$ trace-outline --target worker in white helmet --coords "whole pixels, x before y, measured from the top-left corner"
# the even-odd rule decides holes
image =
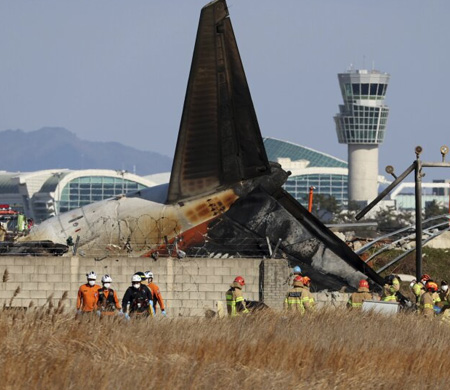
[[[159,287],[153,282],[154,278],[153,272],[149,271],[145,271],[145,276],[148,281],[148,286],[151,290],[153,295],[153,300],[155,315],[156,313],[157,302],[159,304],[161,311],[161,315],[166,316],[165,306],[164,303]]]
[[[131,279],[132,286],[127,289],[124,295],[122,302],[122,309],[124,314],[127,319],[131,317],[140,318],[146,318],[149,316],[153,316],[153,297],[150,289],[145,285],[142,282],[141,276],[137,274],[134,274]]]
[[[106,274],[101,278],[102,286],[98,291],[99,296],[98,301],[97,307],[98,311],[101,316],[111,316],[116,314],[116,310],[120,310],[121,308],[116,292],[111,287],[112,279],[110,275]]]
[[[98,297],[98,291],[100,288],[100,286],[96,284],[97,275],[93,270],[86,275],[87,279],[87,283],[80,286],[77,297],[77,314],[86,313],[90,313],[96,311],[97,307]]]

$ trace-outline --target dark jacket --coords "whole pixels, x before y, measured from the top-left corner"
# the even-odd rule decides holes
[[[149,302],[153,300],[152,291],[145,285],[141,284],[139,288],[137,289],[131,286],[127,289],[124,295],[122,302],[122,307],[124,314],[128,311],[131,313],[135,312],[140,313],[149,312]],[[129,304],[128,310],[126,309]]]

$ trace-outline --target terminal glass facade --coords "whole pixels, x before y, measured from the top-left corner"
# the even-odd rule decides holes
[[[85,177],[80,177],[75,179],[70,182],[62,189],[59,204],[59,212],[65,212],[98,201],[113,197],[122,194],[146,188],[145,186],[136,182],[119,178],[100,176],[89,176]]]
[[[283,187],[305,207],[309,206],[308,205],[309,190],[311,186],[315,187],[314,192],[315,194],[319,194],[327,196],[333,196],[339,205],[346,205],[348,202],[348,175],[328,174],[311,174],[307,175],[300,175],[289,178]]]
[[[264,144],[269,161],[278,162],[278,159],[289,158],[294,162],[299,160],[306,161],[305,169],[298,171],[293,170],[293,174],[288,179],[283,187],[298,201],[306,208],[308,203],[309,190],[311,186],[315,187],[314,193],[326,196],[333,196],[339,204],[344,205],[348,204],[348,175],[331,172],[335,168],[347,168],[348,164],[344,161],[324,153],[299,145],[293,143],[272,138],[264,138]],[[324,168],[324,172],[319,173],[311,172],[311,168]],[[286,170],[291,170],[291,167],[285,167]]]

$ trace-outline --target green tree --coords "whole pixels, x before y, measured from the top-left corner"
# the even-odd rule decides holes
[[[316,194],[318,195],[314,195],[313,202],[312,213],[316,216],[323,222],[328,222],[326,223],[332,222],[336,215],[341,212],[341,208],[337,201],[335,197],[330,195]]]
[[[444,207],[440,206],[438,202],[435,200],[432,201],[427,203],[426,202],[425,209],[424,219],[427,219],[436,216],[441,216],[439,215],[447,214],[448,212]]]

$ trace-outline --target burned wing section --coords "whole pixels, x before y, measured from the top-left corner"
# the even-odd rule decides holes
[[[252,100],[239,53],[225,0],[217,0],[202,8],[200,19],[185,100],[171,176],[167,203],[171,203],[205,194],[240,181],[270,173],[270,167],[264,147]]]

